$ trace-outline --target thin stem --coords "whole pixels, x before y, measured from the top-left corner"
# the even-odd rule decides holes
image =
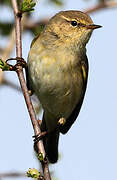
[[[1,179],[4,178],[15,178],[22,177],[26,177],[26,174],[25,173],[17,172],[7,172],[5,173],[0,173],[0,177]]]
[[[9,79],[4,78],[3,81],[2,85],[7,86],[14,89],[14,90],[18,90],[16,91],[21,92],[21,88],[11,81],[7,80]]]
[[[23,93],[28,110],[31,120],[34,130],[35,135],[37,135],[42,132],[41,131],[37,120],[36,117],[32,103],[29,95],[25,80],[23,72],[22,66],[18,65],[17,67],[17,71],[16,71],[18,76]],[[22,51],[21,34],[21,15],[23,14],[19,14],[17,3],[17,1],[15,0],[11,0],[14,12],[15,18],[15,22],[16,38],[16,51],[17,57],[22,57]],[[48,163],[46,162],[42,162],[42,166],[45,180],[51,180],[50,175],[48,167]],[[45,158],[45,152],[42,140],[37,143],[38,152],[42,153],[43,154],[43,158]]]
[[[18,16],[19,11],[18,10],[17,1],[15,0],[11,0],[14,12],[15,18],[15,26],[16,30],[15,28],[16,32],[16,49],[17,57],[22,57],[22,49],[21,34],[21,16]]]
[[[83,12],[88,13],[93,13],[100,10],[110,8],[116,8],[117,6],[117,2],[113,1],[101,1],[101,2],[94,6],[90,8],[84,10]]]

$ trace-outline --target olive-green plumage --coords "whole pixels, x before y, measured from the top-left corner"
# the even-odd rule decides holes
[[[48,131],[48,135],[44,139],[44,144],[46,153],[48,158],[51,163],[55,163],[58,158],[58,144],[59,136],[60,132],[64,134],[68,131],[71,126],[76,119],[79,113],[83,100],[86,88],[87,83],[88,71],[88,62],[86,54],[86,50],[85,46],[90,38],[93,29],[99,28],[101,26],[94,25],[90,17],[86,14],[82,12],[78,11],[62,11],[52,17],[41,34],[33,40],[29,54],[28,58],[28,62],[29,80],[32,91],[36,94],[40,101],[44,109],[44,113],[41,128],[42,131]],[[61,118],[65,119],[65,123],[61,124],[57,121]]]

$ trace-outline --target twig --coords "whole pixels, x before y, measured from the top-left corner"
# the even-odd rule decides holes
[[[93,13],[100,10],[110,8],[117,8],[117,2],[113,1],[106,1],[104,2],[105,1],[101,2],[93,7],[89,8],[84,10],[83,12],[88,13]]]
[[[9,42],[5,48],[3,50],[2,48],[1,56],[3,61],[5,61],[9,56],[13,49],[15,42],[15,28],[13,28],[10,34],[10,37]],[[0,68],[0,84],[2,84],[4,80],[4,73]]]
[[[4,62],[7,58],[8,60],[8,58],[12,51],[13,51],[16,40],[15,35],[15,28],[14,26],[11,30],[11,31],[9,35],[9,40],[6,46],[6,47],[1,50],[1,55],[3,61],[4,59]],[[23,26],[22,31],[24,30],[24,26],[27,21],[27,17],[24,15],[22,19],[22,28]]]
[[[11,177],[9,178],[13,177],[11,178],[22,177],[26,177],[26,174],[25,173],[15,172],[11,173],[13,172],[9,172],[7,173],[0,173],[0,178],[4,178],[8,177],[6,178]]]
[[[4,62],[7,58],[8,60],[8,58],[13,50],[16,40],[15,39],[15,27],[13,27],[11,31],[9,36],[9,40],[6,46],[7,47],[5,47],[2,49],[0,49],[1,51],[1,57]],[[4,75],[4,72],[0,69],[0,84],[4,83],[3,84],[5,83]],[[25,15],[22,20],[22,24],[24,28],[24,25],[27,21],[27,19]],[[23,28],[22,28],[23,30],[25,29]],[[7,81],[8,83],[8,80]]]
[[[4,77],[2,85],[7,86],[11,87],[9,88],[14,88],[12,89],[19,91],[17,92],[21,92],[21,88],[14,83],[5,78]]]
[[[38,122],[36,118],[36,117],[33,106],[32,105],[31,101],[26,84],[24,77],[22,66],[18,65],[17,67],[17,71],[16,71],[18,76],[23,93],[27,106],[31,120],[34,130],[35,135],[37,135],[41,133],[40,126],[39,128]],[[14,12],[15,18],[16,35],[16,51],[17,57],[22,57],[22,51],[21,34],[21,15],[23,14],[19,14],[17,3],[17,1],[15,0],[11,0]],[[48,163],[46,161],[42,161],[42,166],[45,180],[51,180],[50,175],[48,167]],[[42,140],[37,143],[37,147],[39,152],[42,153],[44,159],[45,157],[45,152]]]
[[[6,47],[2,50],[2,54],[1,55],[3,61],[4,59],[4,61],[8,58],[14,47],[15,43],[15,29],[14,26],[10,33],[9,38],[9,42],[8,42]]]

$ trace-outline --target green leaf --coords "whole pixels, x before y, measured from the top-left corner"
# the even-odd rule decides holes
[[[22,12],[28,12],[33,11],[36,4],[34,1],[35,0],[25,0],[22,2],[21,11]]]
[[[27,172],[27,177],[37,178],[35,179],[39,178],[40,174],[40,173],[37,169],[33,168],[31,169],[30,167],[29,170]]]
[[[9,71],[10,70],[10,66],[4,61],[0,59],[0,69],[2,69],[2,71]]]

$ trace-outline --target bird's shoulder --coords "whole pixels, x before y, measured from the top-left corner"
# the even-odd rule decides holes
[[[32,47],[35,43],[38,38],[40,37],[41,33],[39,33],[39,34],[35,36],[31,43],[30,48],[32,48]]]

